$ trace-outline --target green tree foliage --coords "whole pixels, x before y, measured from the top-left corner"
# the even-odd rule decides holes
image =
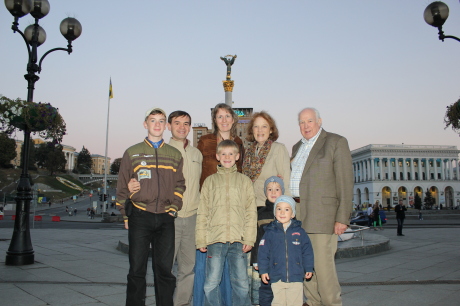
[[[416,192],[414,200],[414,207],[415,209],[420,210],[422,206],[422,201],[419,195]]]
[[[434,204],[435,200],[432,196],[431,192],[429,188],[427,188],[427,190],[425,194],[424,203],[425,208],[427,209],[431,209]]]
[[[36,149],[35,144],[31,138],[29,141],[29,156],[28,169],[31,170],[37,170],[36,163],[36,153],[35,155]],[[24,147],[24,143],[21,148],[20,168],[23,168],[24,160],[24,151],[23,153]]]
[[[53,175],[59,171],[64,172],[65,170],[66,160],[65,155],[62,149],[63,149],[61,145],[50,142],[45,142],[47,143],[40,144],[36,150],[36,154],[37,166],[46,168],[49,172],[49,175]]]
[[[13,139],[9,138],[7,134],[3,132],[1,133],[0,134],[0,167],[7,167],[11,165],[11,161],[15,158],[17,154],[16,149],[16,141]]]
[[[82,150],[79,153],[77,160],[77,165],[76,167],[78,172],[84,174],[89,174],[91,173],[91,169],[93,162],[91,157],[91,153],[88,150],[88,149],[83,146]]]
[[[110,168],[110,173],[113,174],[118,174],[119,172],[121,162],[122,158],[116,158],[112,164]]]

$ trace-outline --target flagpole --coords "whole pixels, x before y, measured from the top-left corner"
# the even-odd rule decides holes
[[[107,124],[106,133],[105,157],[104,162],[105,165],[104,170],[104,188],[103,196],[104,198],[107,193],[107,168],[108,170],[107,163],[108,142],[109,124],[110,103],[111,97],[113,97],[111,79],[110,80],[110,86],[108,100]],[[102,216],[103,218],[106,211],[106,201],[103,201],[103,205]],[[107,197],[108,199],[108,194]]]

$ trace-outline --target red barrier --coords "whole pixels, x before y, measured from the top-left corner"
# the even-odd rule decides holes
[[[0,220],[3,220],[3,215],[0,215]]]
[[[15,220],[16,219],[16,215],[12,215],[12,220]]]
[[[60,216],[52,216],[52,222],[60,222]]]
[[[41,215],[38,215],[34,216],[34,221],[42,221],[42,216]]]

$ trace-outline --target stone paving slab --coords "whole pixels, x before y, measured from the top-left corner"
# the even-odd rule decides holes
[[[118,242],[127,238],[127,231],[119,229],[107,230],[53,229],[32,229],[31,233],[35,254],[36,263],[28,266],[5,266],[5,257],[9,244],[9,240],[1,242],[1,238],[11,238],[12,229],[0,230],[0,269],[0,302],[1,306],[36,305],[125,305],[126,277],[129,266],[127,255],[115,249]],[[432,229],[416,228],[404,230],[405,237],[396,237],[396,229],[367,233],[376,235],[389,240],[390,250],[381,253],[353,258],[342,258],[336,260],[338,274],[342,287],[343,304],[347,306],[374,305],[457,305],[460,298],[460,251],[460,228],[444,228]],[[147,287],[147,305],[154,305],[154,289],[151,285]],[[148,284],[153,283],[152,271],[149,263],[147,279]],[[450,280],[457,283],[438,283]]]

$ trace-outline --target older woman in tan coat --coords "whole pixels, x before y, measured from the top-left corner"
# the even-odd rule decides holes
[[[291,172],[290,169],[290,159],[289,154],[284,144],[276,142],[278,138],[279,134],[275,121],[267,112],[262,111],[253,114],[251,121],[248,125],[247,140],[252,142],[248,147],[243,160],[243,174],[247,175],[252,180],[256,198],[256,205],[259,207],[265,206],[265,202],[266,198],[264,190],[264,184],[267,179],[272,176],[278,176],[284,180],[286,194],[290,195],[289,181]]]

